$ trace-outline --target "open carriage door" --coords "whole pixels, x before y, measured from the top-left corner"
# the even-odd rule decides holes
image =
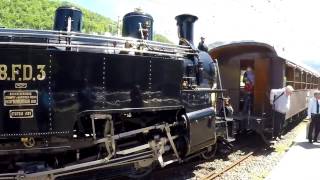
[[[257,116],[262,116],[264,112],[269,112],[267,111],[270,107],[269,106],[269,100],[270,80],[270,63],[271,59],[267,58],[257,58],[256,60],[255,58],[254,71],[255,75],[254,96],[254,114]]]

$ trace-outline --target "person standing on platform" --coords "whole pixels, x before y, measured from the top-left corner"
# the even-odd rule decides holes
[[[283,126],[286,114],[289,111],[290,107],[290,101],[291,95],[293,91],[294,90],[292,86],[289,85],[285,87],[280,89],[272,89],[270,93],[270,104],[272,105],[273,117],[272,116],[273,124],[273,139],[282,139],[282,134]]]
[[[310,99],[308,107],[308,114],[307,119],[310,119],[311,117],[311,120],[308,131],[308,137],[309,143],[317,142],[317,138],[320,131],[320,109],[319,104],[320,106],[320,92],[318,91],[317,91],[314,93],[314,97]],[[314,132],[314,136],[312,137],[313,132]]]

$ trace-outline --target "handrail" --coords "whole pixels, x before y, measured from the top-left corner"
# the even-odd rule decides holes
[[[75,40],[76,41],[83,40],[81,39],[95,40],[106,41],[104,42],[115,43],[113,42],[121,43],[123,44],[127,42],[140,44],[143,42],[147,43],[147,44],[155,47],[166,48],[173,48],[178,50],[187,51],[192,51],[191,47],[185,46],[182,47],[178,45],[162,44],[159,42],[149,41],[145,41],[140,39],[126,38],[121,39],[110,37],[106,37],[102,36],[98,37],[91,37],[90,35],[84,36],[75,36],[68,34],[70,33],[52,34],[42,34],[28,33],[22,32],[24,33],[9,32],[11,33],[5,32],[1,32],[0,30],[0,36],[7,35],[12,38],[15,37],[12,35],[16,35],[18,37],[32,37],[48,38],[49,40],[49,37],[54,38],[70,38]],[[55,39],[58,40],[60,39]]]
[[[129,39],[133,40],[133,39],[137,40],[141,40],[142,39],[138,39],[129,37],[124,37],[110,36],[100,35],[90,34],[78,32],[57,31],[53,30],[45,30],[27,29],[23,29],[15,28],[17,29],[5,28],[2,29],[0,29],[0,32],[14,32],[12,31],[19,32],[28,32],[26,31],[33,32],[38,32],[32,34],[39,35],[39,33],[43,33],[60,34],[65,34],[81,36],[99,37],[104,38],[109,38],[121,40],[125,40]],[[160,44],[177,47],[186,48],[190,48],[190,46],[181,45],[177,45],[168,43],[152,41],[148,40],[144,40],[145,42],[150,43]]]
[[[179,53],[166,51],[160,52],[151,51],[145,50],[132,49],[124,48],[118,48],[107,46],[96,46],[90,45],[70,44],[64,44],[44,43],[34,43],[14,42],[0,42],[0,45],[8,45],[25,46],[29,46],[48,47],[54,47],[77,48],[77,52],[80,48],[94,49],[98,49],[108,51],[105,53],[109,54],[113,54],[114,53],[109,53],[108,50],[115,51],[133,52],[136,53],[144,53],[148,54],[159,55],[175,57],[185,57],[182,55],[195,55],[195,53],[177,52]]]
[[[126,52],[131,52],[144,53],[167,56],[182,57],[188,55],[196,55],[197,51],[190,46],[175,45],[171,44],[151,41],[139,39],[122,37],[110,37],[98,35],[93,35],[81,33],[73,32],[56,31],[42,30],[34,30],[12,29],[0,29],[0,37],[8,37],[0,40],[0,45],[12,45],[35,46],[41,46],[46,47],[50,46],[55,47],[66,47],[98,49],[113,50],[118,50]],[[42,39],[47,42],[40,42],[32,41],[32,38],[38,39]],[[133,46],[129,48],[123,48],[126,42]],[[146,48],[142,50],[138,47],[143,47]],[[31,38],[24,41],[23,38]]]

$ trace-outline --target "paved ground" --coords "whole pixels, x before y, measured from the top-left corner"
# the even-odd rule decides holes
[[[306,138],[306,131],[304,130],[295,138],[295,143],[285,155],[279,163],[274,169],[271,173],[266,179],[269,180],[320,180],[320,143],[309,144]]]

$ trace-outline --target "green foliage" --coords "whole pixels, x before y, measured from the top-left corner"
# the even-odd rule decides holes
[[[104,34],[105,32],[109,32],[115,35],[117,32],[117,23],[109,18],[105,17],[101,15],[90,11],[86,9],[70,3],[62,1],[56,0],[0,0],[0,27],[3,26],[7,28],[39,29],[46,30],[51,30],[53,26],[55,11],[58,7],[65,5],[77,6],[83,13],[83,27],[82,31],[86,33],[93,33]],[[154,34],[154,40],[161,42],[172,43],[165,36],[158,34]]]
[[[67,2],[63,2],[55,0],[0,0],[0,25],[9,28],[15,28],[38,29],[48,30],[52,29],[53,25],[55,11],[59,6],[66,5],[72,5]],[[110,19],[103,16],[80,7],[83,13],[84,19],[83,28],[83,32],[89,33],[94,32],[100,34],[107,32],[116,33],[116,23]]]
[[[154,41],[162,42],[167,43],[173,44],[171,41],[164,36],[160,34],[154,34],[154,38],[153,36]]]

